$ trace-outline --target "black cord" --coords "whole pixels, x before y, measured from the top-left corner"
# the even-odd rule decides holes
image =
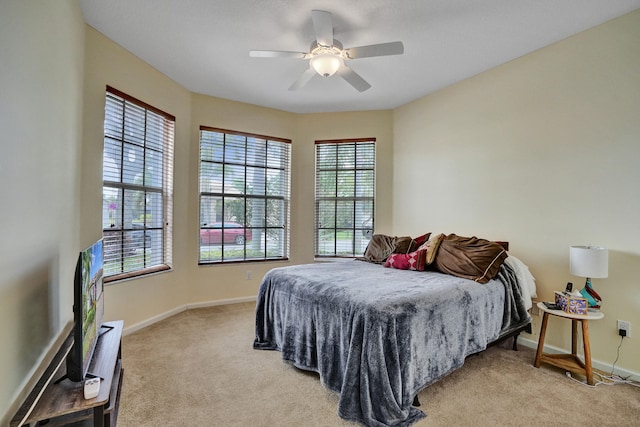
[[[613,376],[615,365],[616,364],[620,354],[620,350],[624,336],[621,336],[621,340],[619,345],[617,349],[617,355],[615,361],[613,362],[611,374]]]

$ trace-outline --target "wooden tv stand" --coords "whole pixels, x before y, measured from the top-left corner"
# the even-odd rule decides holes
[[[66,425],[99,427],[108,426],[116,426],[123,376],[121,342],[123,326],[123,321],[106,322],[102,325],[113,328],[101,331],[88,372],[102,378],[98,396],[92,399],[84,399],[84,382],[73,382],[67,379],[54,383],[66,374],[66,366],[64,362],[65,351],[62,358],[57,357],[50,367],[54,372],[51,381],[39,382],[11,422],[10,427],[27,426],[45,426],[49,427]],[[36,403],[29,414],[29,409],[33,406],[34,401]],[[42,391],[41,398],[36,396]]]

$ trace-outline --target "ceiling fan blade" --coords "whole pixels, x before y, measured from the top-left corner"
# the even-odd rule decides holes
[[[364,92],[372,86],[367,82],[358,74],[350,68],[345,65],[338,70],[337,74],[340,76],[360,92]]]
[[[259,50],[253,50],[249,52],[249,57],[266,58],[289,58],[304,59],[307,55],[307,53],[299,52],[281,51]]]
[[[289,87],[289,91],[294,91],[299,89],[303,87],[313,78],[316,73],[314,69],[310,67]]]
[[[315,32],[316,36],[316,40],[318,45],[329,47],[333,45],[333,30],[332,15],[330,12],[318,10],[312,10],[312,19]]]
[[[344,52],[348,59],[383,56],[403,54],[404,50],[403,43],[399,41],[393,42],[378,44],[356,47],[345,49]]]

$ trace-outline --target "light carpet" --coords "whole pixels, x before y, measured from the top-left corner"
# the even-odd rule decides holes
[[[299,370],[282,360],[280,352],[256,350],[252,348],[255,320],[253,302],[184,311],[123,338],[123,364],[125,371],[118,424],[122,427],[137,426],[355,426],[337,416],[338,396],[322,385],[317,374]],[[562,371],[552,367],[533,368],[534,351],[527,348],[511,351],[509,342],[504,345],[493,347],[478,355],[469,357],[462,368],[423,390],[418,396],[428,417],[416,423],[415,427],[438,426],[482,426],[486,425],[515,426],[640,426],[640,388],[627,384],[603,385],[588,387],[566,377]]]

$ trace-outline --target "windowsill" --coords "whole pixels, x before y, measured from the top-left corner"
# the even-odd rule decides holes
[[[145,278],[156,275],[174,271],[171,267],[167,265],[163,265],[156,267],[134,272],[125,273],[107,277],[106,276],[103,280],[104,285],[110,285],[132,280],[137,279]]]
[[[212,266],[233,265],[253,263],[278,262],[288,262],[290,258],[279,258],[257,259],[237,260],[223,261],[219,261],[205,262],[199,261],[197,266]]]
[[[313,262],[326,262],[330,263],[335,262],[346,262],[356,260],[359,258],[357,257],[315,257]]]

